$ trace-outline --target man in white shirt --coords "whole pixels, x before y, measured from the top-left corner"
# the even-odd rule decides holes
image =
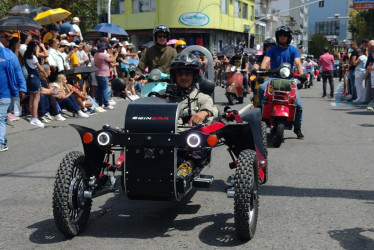
[[[47,59],[49,64],[51,68],[50,82],[54,82],[55,81],[58,74],[65,70],[64,63],[64,57],[59,50],[60,48],[60,41],[57,39],[52,39],[52,43],[51,46],[48,51],[48,55],[49,55]]]
[[[79,41],[83,41],[83,35],[82,37],[80,26],[79,28],[80,21],[79,17],[74,17],[72,21],[72,25],[76,33],[74,40],[74,41],[79,40]]]

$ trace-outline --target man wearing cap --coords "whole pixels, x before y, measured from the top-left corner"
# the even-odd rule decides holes
[[[63,71],[65,69],[64,64],[64,60],[63,56],[59,50],[61,42],[58,39],[52,39],[50,43],[50,47],[48,51],[48,55],[49,55],[47,59],[48,63],[49,64],[51,69],[51,73],[49,77],[50,82],[54,82],[56,79],[57,75]]]
[[[155,45],[149,48],[141,58],[136,70],[135,81],[139,78],[142,73],[143,75],[148,66],[149,72],[156,68],[162,72],[170,75],[170,64],[172,60],[177,54],[176,50],[170,46],[167,46],[167,42],[169,38],[170,32],[168,27],[164,25],[159,25],[154,28],[153,33],[154,39],[157,43]]]
[[[73,27],[69,21],[69,18],[67,18],[62,24],[60,28],[60,35],[63,34],[67,34],[65,35],[69,36],[69,32],[73,32],[71,33],[75,34],[75,31]]]
[[[109,92],[108,87],[109,89],[110,63],[115,63],[119,52],[115,51],[113,57],[109,57],[109,55],[104,53],[107,47],[105,44],[99,43],[97,46],[97,51],[94,56],[94,61],[95,65],[99,70],[95,72],[96,79],[97,81],[98,87],[96,91],[96,100],[101,108],[104,103],[105,109],[114,109],[114,107],[110,105],[109,100]]]
[[[83,35],[82,37],[80,26],[79,28],[80,21],[79,17],[74,17],[72,21],[72,26],[75,31],[75,36],[76,36],[75,40],[83,41]]]

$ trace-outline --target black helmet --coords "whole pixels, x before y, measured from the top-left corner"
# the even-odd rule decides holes
[[[253,55],[251,56],[249,61],[252,63],[256,62],[256,56]]]
[[[169,39],[170,32],[169,28],[165,25],[159,25],[155,27],[153,31],[154,42],[155,41],[157,41],[157,37],[156,39],[157,33],[167,33],[168,38],[166,39]]]
[[[126,86],[126,85],[125,81],[121,78],[116,78],[112,81],[111,86],[112,90],[115,92],[120,93],[125,90]]]
[[[235,55],[242,55],[244,50],[244,47],[240,44],[238,45],[234,48]]]
[[[268,44],[269,45],[271,46],[269,47],[276,45],[276,41],[272,38],[268,38],[264,41],[263,48],[264,50]]]
[[[194,84],[198,79],[200,77],[199,72],[201,66],[200,62],[197,57],[190,53],[186,54],[182,53],[184,54],[179,54],[172,59],[170,67],[170,72],[171,78],[174,83],[176,83],[176,73],[178,70],[189,69],[193,70],[194,77],[193,78]]]
[[[278,27],[275,33],[277,43],[279,43],[279,37],[281,33],[285,33],[288,37],[287,44],[290,44],[292,39],[292,30],[287,26],[282,26]]]

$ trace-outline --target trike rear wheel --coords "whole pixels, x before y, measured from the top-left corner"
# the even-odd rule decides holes
[[[84,179],[85,173],[84,174],[85,158],[84,153],[78,152],[69,152],[63,159],[59,166],[55,181],[53,197],[53,213],[55,222],[57,227],[61,233],[68,237],[74,237],[83,231],[87,223],[91,211],[92,199],[84,198],[84,191],[87,190],[87,183]]]
[[[238,164],[236,168],[234,180],[235,182],[234,209],[234,213],[235,229],[239,237],[243,240],[248,240],[252,239],[256,230],[259,203],[258,196],[258,162],[256,152],[252,150],[246,149],[241,152],[238,158]]]

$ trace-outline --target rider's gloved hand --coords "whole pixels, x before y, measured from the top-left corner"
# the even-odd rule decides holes
[[[250,73],[252,75],[257,75],[257,69],[252,69]]]
[[[306,74],[303,74],[299,76],[299,80],[302,82],[306,81],[307,79],[307,78]]]

